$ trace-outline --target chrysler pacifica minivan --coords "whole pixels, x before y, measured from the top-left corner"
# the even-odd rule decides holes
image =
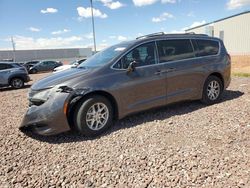
[[[87,136],[95,136],[99,135],[113,125],[114,121],[134,113],[180,101],[187,100],[200,100],[206,104],[213,104],[218,102],[222,96],[223,91],[227,88],[230,82],[231,62],[230,57],[225,48],[223,42],[219,39],[199,34],[171,34],[157,33],[137,38],[136,40],[121,43],[107,48],[99,52],[88,59],[76,68],[67,70],[54,74],[35,83],[31,88],[29,95],[29,99],[30,105],[20,127],[21,129],[26,128],[30,128],[37,133],[43,135],[51,135],[74,129]]]

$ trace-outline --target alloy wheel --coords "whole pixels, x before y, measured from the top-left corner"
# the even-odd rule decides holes
[[[97,131],[103,128],[106,124],[109,118],[109,111],[107,106],[103,103],[94,103],[88,110],[86,116],[86,122],[88,127],[92,130]]]
[[[17,79],[13,79],[12,82],[12,86],[15,88],[21,88],[23,85],[23,81],[21,79],[15,78]]]
[[[219,97],[220,93],[220,85],[218,81],[214,80],[212,81],[208,84],[207,91],[207,95],[209,99],[213,101],[217,99]]]

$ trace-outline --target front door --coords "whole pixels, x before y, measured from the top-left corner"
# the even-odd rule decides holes
[[[119,92],[120,99],[121,113],[127,114],[133,112],[144,110],[159,106],[166,104],[166,76],[161,74],[160,71],[161,66],[158,62],[158,59],[156,49],[156,42],[150,42],[135,48],[125,55],[113,68],[121,69],[121,71],[117,70],[115,77],[119,78],[117,82],[120,85],[116,88]],[[135,62],[135,70],[128,72],[127,69],[131,62]]]

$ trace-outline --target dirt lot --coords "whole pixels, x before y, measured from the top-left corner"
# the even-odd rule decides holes
[[[242,56],[231,56],[232,60],[232,73],[235,74],[244,73],[248,75],[250,75],[250,55],[244,55]]]
[[[19,131],[18,127],[27,108],[27,96],[28,88],[18,90],[0,89],[0,97],[1,101],[0,112],[0,153],[1,157],[0,164],[0,187],[95,187],[227,187],[250,187],[250,78],[233,78],[230,88],[226,91],[222,102],[212,106],[204,106],[198,102],[188,102],[172,105],[164,108],[135,115],[119,121],[111,131],[99,138],[91,140],[71,132],[51,137],[36,136],[29,133],[25,134]],[[31,76],[36,80],[46,75],[44,74]]]

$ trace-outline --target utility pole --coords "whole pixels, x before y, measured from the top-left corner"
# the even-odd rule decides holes
[[[11,40],[13,51],[13,61],[15,62],[16,61],[15,52],[16,51],[15,47],[15,43],[13,37],[14,36],[11,36]]]
[[[96,45],[95,32],[94,16],[93,11],[93,4],[92,0],[90,0],[91,6],[92,21],[92,26],[93,34],[94,48],[94,53],[96,53]]]

